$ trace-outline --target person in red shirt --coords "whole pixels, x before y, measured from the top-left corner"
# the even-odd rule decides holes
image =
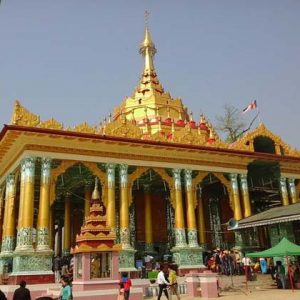
[[[130,292],[130,290],[132,283],[129,277],[128,278],[128,274],[127,272],[123,272],[121,275],[120,285],[123,284],[124,288],[124,300],[129,300]]]

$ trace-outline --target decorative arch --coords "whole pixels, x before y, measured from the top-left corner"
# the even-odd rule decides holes
[[[160,168],[144,167],[138,167],[133,173],[129,175],[128,183],[129,189],[128,188],[129,194],[129,206],[132,202],[132,188],[135,180],[136,180],[149,170],[152,169],[155,173],[161,177],[161,179],[165,181],[168,185],[170,192],[171,203],[174,208],[174,192],[173,181],[172,177],[169,176],[165,170]]]
[[[231,184],[229,180],[225,177],[223,173],[215,172],[208,172],[202,173],[204,172],[199,172],[197,176],[193,179],[193,185],[195,186],[199,183],[200,183],[210,174],[214,175],[226,188],[229,196],[229,202],[230,206],[234,211],[233,198],[233,192]]]
[[[55,189],[58,176],[59,176],[64,173],[71,167],[77,164],[80,164],[84,166],[89,169],[92,173],[100,179],[102,188],[102,199],[105,205],[107,204],[107,181],[106,174],[98,168],[97,164],[96,163],[88,162],[84,162],[69,160],[64,160],[58,167],[52,170],[50,182],[50,205],[52,205],[55,199]]]
[[[277,155],[282,155],[281,150],[281,146],[284,151],[285,156],[286,155],[290,154],[291,150],[291,148],[288,144],[284,143],[282,139],[278,136],[273,133],[262,123],[256,128],[256,129],[251,132],[249,132],[245,135],[239,140],[232,144],[232,147],[237,149],[242,150],[254,151],[254,139],[258,137],[265,137],[270,139],[274,142],[275,146],[275,151]]]

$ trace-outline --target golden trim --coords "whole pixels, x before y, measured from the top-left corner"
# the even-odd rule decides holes
[[[32,113],[24,107],[22,106],[18,100],[16,100],[14,105],[13,114],[11,120],[11,124],[15,125],[32,127],[36,127],[40,122],[40,118],[39,116]]]
[[[84,122],[78,125],[76,125],[72,131],[84,133],[88,133],[95,134],[97,130],[95,127],[90,126],[87,122]]]
[[[64,128],[63,129],[63,125],[64,124],[60,123],[53,118],[50,119],[42,122],[41,122],[39,126],[41,128],[52,129],[59,130],[63,130]]]

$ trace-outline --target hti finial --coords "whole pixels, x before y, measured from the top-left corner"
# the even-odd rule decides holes
[[[145,10],[144,15],[145,23],[145,27],[148,27],[149,16],[150,14],[148,10]]]

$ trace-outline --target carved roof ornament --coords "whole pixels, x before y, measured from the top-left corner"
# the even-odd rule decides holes
[[[143,134],[142,130],[137,127],[130,122],[125,119],[127,118],[121,118],[106,125],[105,131],[105,135],[123,137],[137,139],[141,139]]]
[[[74,127],[74,131],[84,133],[88,133],[95,134],[96,132],[96,128],[91,126],[86,122],[85,122],[83,123],[82,123]]]
[[[300,151],[298,149],[290,147],[288,154],[288,155],[298,157],[300,157]]]
[[[291,147],[288,144],[284,143],[282,139],[278,136],[273,133],[262,123],[260,123],[258,127],[256,127],[253,131],[249,132],[241,138],[241,139],[230,145],[230,148],[234,148],[236,149],[243,150],[254,151],[253,147],[252,147],[254,139],[258,137],[266,137],[270,139],[274,142],[275,146],[280,146],[283,148],[284,152],[285,155],[289,155],[291,151]]]
[[[46,121],[41,122],[39,126],[40,128],[53,129],[59,130],[63,130],[64,128],[62,123],[60,123],[53,118],[50,119]]]
[[[11,124],[15,125],[31,127],[36,127],[38,126],[40,122],[40,118],[39,116],[32,113],[24,107],[22,106],[18,100],[16,100],[14,105],[13,116],[12,114]]]
[[[179,130],[174,132],[173,141],[173,142],[177,143],[195,145],[204,145],[206,142],[206,137],[203,135],[199,135],[197,131],[191,129],[191,127],[187,124],[185,127]]]
[[[167,136],[164,134],[158,131],[159,132],[155,132],[157,133],[151,135],[151,140],[161,142],[167,142],[169,141]]]

